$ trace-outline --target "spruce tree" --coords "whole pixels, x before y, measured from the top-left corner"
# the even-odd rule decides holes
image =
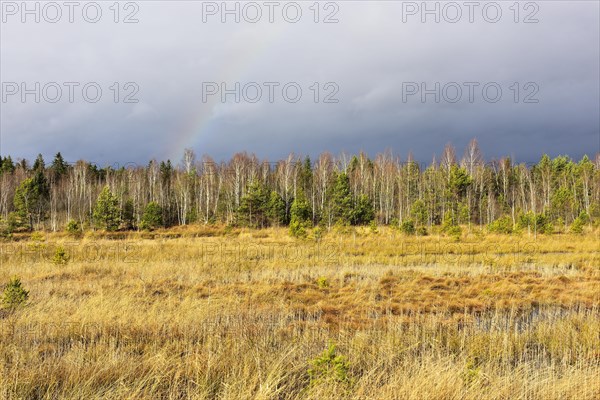
[[[337,224],[348,225],[353,221],[353,204],[348,174],[341,173],[337,176],[331,197],[332,207],[331,206],[333,222]]]
[[[38,155],[33,165],[33,167],[32,169],[37,172],[38,171],[44,171],[45,167],[45,163],[42,154],[38,154]]]
[[[10,155],[3,159],[0,170],[0,174],[5,173],[10,173],[14,172],[15,168],[15,166]]]
[[[358,225],[364,225],[368,224],[375,219],[375,213],[372,204],[367,195],[363,194],[358,197],[356,205],[353,211],[353,224]]]
[[[142,218],[141,224],[141,228],[151,230],[158,228],[163,225],[162,214],[162,210],[158,203],[154,202],[151,202],[146,205]]]
[[[254,181],[249,185],[247,193],[241,198],[240,206],[237,211],[237,220],[240,225],[251,227],[260,228],[266,227],[268,222],[267,210],[269,201],[269,196],[263,185],[259,181]]]
[[[114,231],[118,229],[120,222],[120,212],[118,204],[118,199],[113,195],[108,186],[105,186],[98,197],[96,204],[93,211],[93,219],[97,227],[110,231]]]
[[[48,203],[49,195],[49,188],[48,183],[42,171],[38,170],[34,176],[21,182],[14,195],[13,202],[18,216],[22,224],[27,223],[29,229],[33,231],[33,226],[34,218],[38,223],[44,218]]]
[[[298,237],[306,237],[306,229],[311,225],[310,220],[312,212],[303,190],[299,188],[292,203],[290,211],[290,224],[289,228],[291,236]]]
[[[285,203],[282,197],[275,191],[271,191],[268,206],[267,216],[270,224],[279,226],[285,224],[286,216],[286,208]]]
[[[50,168],[55,178],[57,179],[66,174],[68,167],[68,165],[64,160],[60,152],[58,152],[55,156]]]

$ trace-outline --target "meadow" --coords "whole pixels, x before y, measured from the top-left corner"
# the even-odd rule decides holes
[[[339,229],[302,239],[291,238],[285,228],[251,229],[195,226],[145,232],[90,232],[77,236],[61,233],[20,233],[2,243],[0,281],[4,285],[16,274],[29,294],[25,305],[0,310],[0,399],[526,399],[599,399],[600,393],[600,233],[536,235],[522,234],[498,235],[474,231],[456,238],[441,235],[407,236],[388,227]]]

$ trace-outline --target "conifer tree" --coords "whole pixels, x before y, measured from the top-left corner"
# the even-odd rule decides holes
[[[93,219],[97,227],[110,231],[114,231],[118,229],[120,222],[120,212],[118,204],[118,199],[113,195],[108,186],[105,186],[99,195],[93,211]]]

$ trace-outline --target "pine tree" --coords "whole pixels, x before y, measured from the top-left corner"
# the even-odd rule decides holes
[[[134,205],[132,199],[127,199],[123,205],[122,214],[122,220],[125,224],[127,229],[132,229],[134,226],[135,215],[134,214]]]
[[[21,182],[15,193],[13,201],[14,206],[22,224],[27,221],[29,229],[33,231],[33,226],[34,218],[39,223],[43,218],[46,211],[49,195],[49,188],[48,183],[42,171],[38,170],[33,178],[28,178]]]
[[[352,221],[354,225],[366,225],[373,221],[375,217],[375,213],[372,204],[367,195],[363,194],[358,197],[356,205],[353,212],[353,221]]]
[[[291,221],[296,221],[304,224],[309,222],[311,217],[311,209],[309,204],[302,189],[298,189],[296,196],[293,201],[291,206],[290,213]]]
[[[144,229],[153,230],[163,225],[162,217],[162,210],[158,203],[154,202],[150,202],[145,207],[141,222],[141,228]]]
[[[263,185],[259,182],[255,180],[249,186],[246,195],[243,196],[240,202],[240,206],[237,211],[237,220],[240,225],[251,227],[260,228],[266,227],[268,222],[267,216],[267,212],[269,200],[269,196]]]
[[[423,226],[427,224],[428,218],[428,213],[427,208],[423,200],[416,200],[413,204],[411,208],[411,214],[418,226]]]
[[[15,168],[15,166],[10,155],[3,159],[0,170],[0,174],[6,173],[10,173],[14,172]]]
[[[282,197],[276,191],[272,191],[269,199],[267,216],[270,224],[278,226],[284,225],[286,221],[286,208],[285,203]]]
[[[353,204],[348,174],[340,173],[337,177],[331,197],[332,206],[331,209],[333,222],[337,224],[347,225],[351,223],[353,219]]]
[[[310,221],[312,212],[309,204],[302,189],[298,189],[295,197],[292,203],[290,211],[290,225],[289,227],[290,235],[294,237],[306,237],[306,229],[311,225]]]
[[[93,211],[93,219],[97,227],[110,231],[114,231],[118,229],[120,222],[120,212],[118,204],[118,199],[113,195],[108,186],[105,186],[98,197],[96,204]]]
[[[28,299],[29,295],[29,291],[25,290],[19,278],[15,276],[10,279],[9,283],[5,286],[2,297],[2,305],[12,311],[14,311],[18,307],[24,304]]]
[[[33,165],[33,167],[32,169],[37,172],[38,171],[44,171],[45,167],[45,163],[42,155],[40,154],[39,153]]]
[[[57,179],[66,174],[68,167],[68,165],[64,160],[60,152],[58,152],[55,156],[50,168],[55,178],[56,179]]]

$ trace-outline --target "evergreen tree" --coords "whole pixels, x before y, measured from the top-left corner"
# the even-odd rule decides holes
[[[249,186],[246,194],[241,198],[240,206],[237,211],[237,219],[238,223],[244,226],[260,228],[266,227],[268,224],[268,210],[269,196],[263,185],[257,181],[253,181]]]
[[[268,219],[270,224],[279,226],[285,224],[286,216],[286,208],[285,203],[282,197],[275,191],[271,191],[268,206]]]
[[[416,200],[413,204],[411,208],[411,214],[418,226],[423,226],[427,224],[428,218],[428,213],[427,208],[423,200]]]
[[[372,204],[367,195],[364,194],[359,196],[353,213],[353,224],[358,225],[364,225],[368,224],[375,219],[375,213]]]
[[[350,190],[349,176],[345,173],[341,173],[337,176],[331,197],[332,206],[331,209],[333,222],[347,225],[351,223],[353,219],[353,207],[352,196]]]
[[[290,213],[291,221],[296,221],[303,224],[310,222],[312,212],[309,204],[302,189],[298,189],[296,196],[293,201],[291,206]]]
[[[45,163],[42,155],[40,154],[39,153],[33,165],[33,171],[37,171],[36,172],[45,170]]]
[[[134,222],[135,218],[134,213],[134,205],[132,200],[131,199],[127,199],[123,206],[122,213],[122,220],[125,224],[127,228],[128,229],[132,229],[134,226]]]
[[[3,159],[0,169],[0,174],[7,173],[11,174],[10,173],[14,172],[15,168],[15,166],[10,155]]]
[[[93,219],[97,227],[110,231],[114,231],[118,229],[120,222],[120,212],[118,204],[118,199],[113,195],[108,186],[105,186],[98,197],[96,204],[93,211]]]
[[[300,169],[299,176],[300,185],[305,192],[306,193],[312,188],[313,178],[312,166],[311,162],[310,157],[307,156],[304,161]]]
[[[21,182],[14,195],[13,202],[18,216],[22,224],[27,222],[29,230],[33,230],[34,218],[39,223],[43,218],[46,211],[49,195],[49,187],[46,179],[42,171],[38,170],[34,176]]]
[[[312,212],[303,190],[299,188],[292,203],[290,211],[290,225],[289,227],[290,235],[294,237],[306,237],[306,230],[311,224],[311,216]]]
[[[55,156],[50,168],[55,178],[56,180],[65,174],[66,174],[68,168],[68,164],[65,162],[60,152],[58,152]]]
[[[161,208],[157,202],[151,202],[146,205],[142,218],[141,224],[141,228],[151,230],[158,228],[163,224],[162,216],[162,212]]]

